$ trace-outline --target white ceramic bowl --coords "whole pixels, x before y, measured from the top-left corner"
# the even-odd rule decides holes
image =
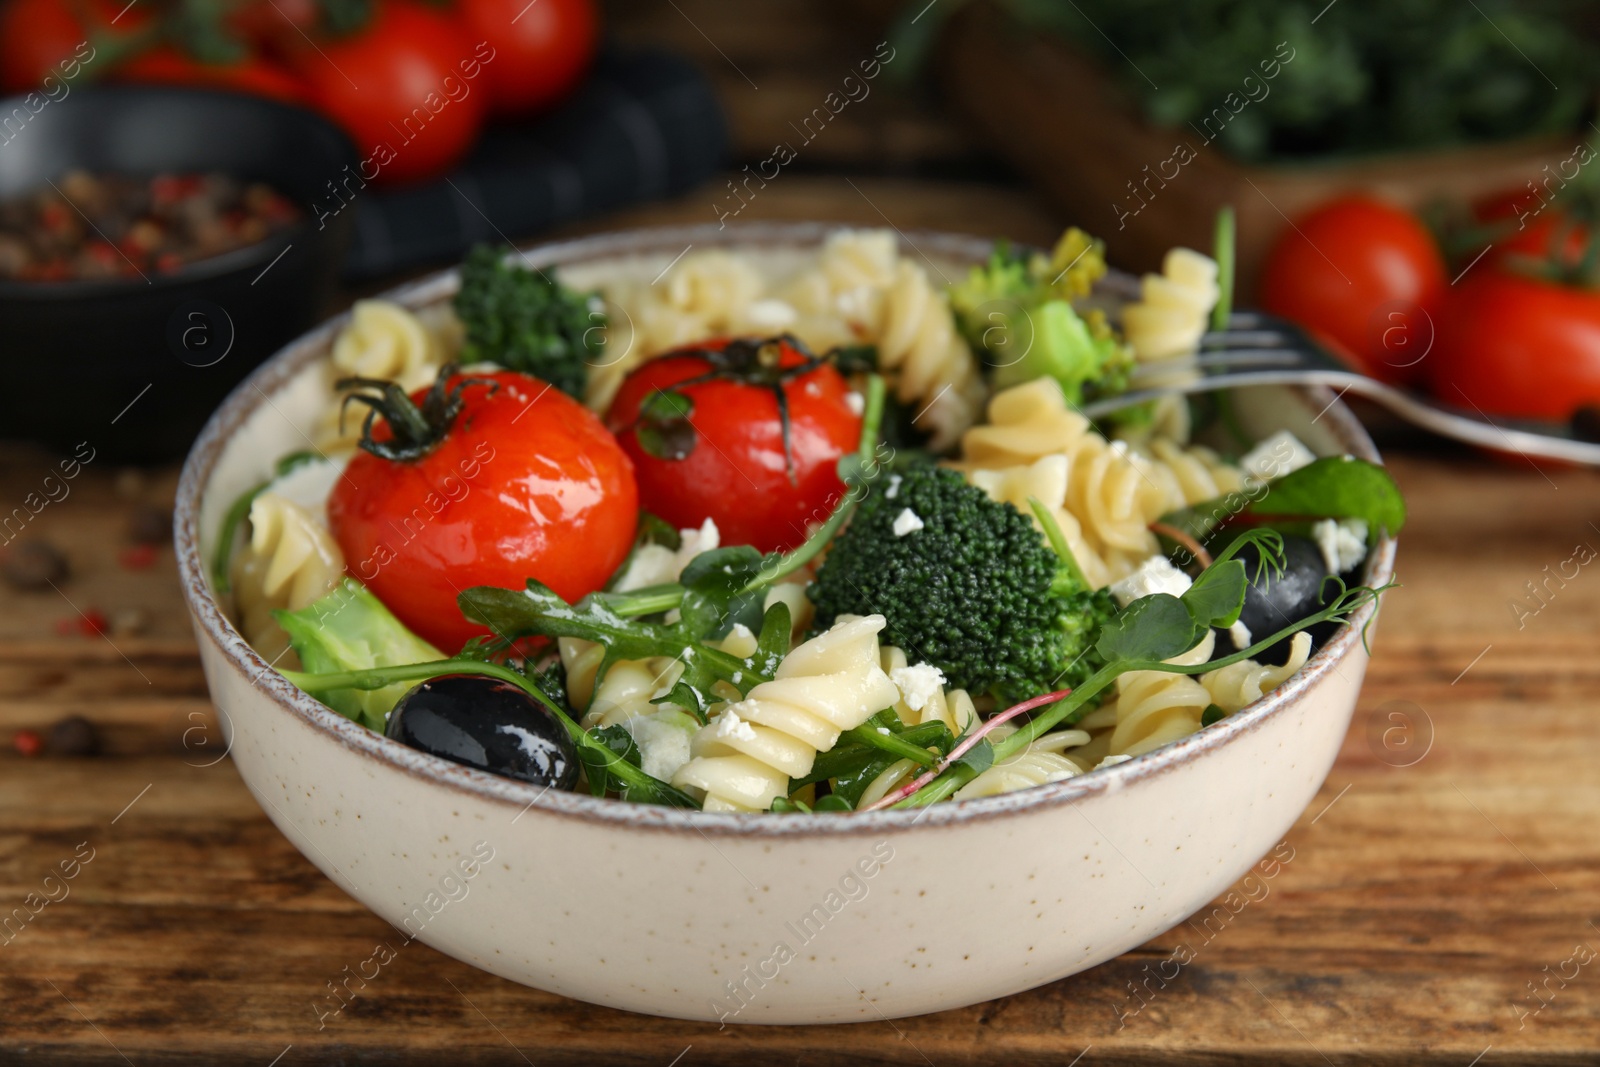
[[[1325,645],[1296,677],[1259,703],[1187,738],[1119,766],[1018,793],[925,809],[811,817],[683,812],[544,790],[425,755],[351,723],[286,682],[246,644],[212,594],[204,565],[228,503],[263,476],[279,454],[304,448],[324,395],[320,366],[341,318],[312,331],[255,372],[211,419],[184,467],[176,511],[178,559],[206,675],[239,772],[270,818],[312,863],[397,929],[461,960],[517,982],[595,1003],[664,1016],[757,1023],[822,1023],[913,1015],[966,1005],[1025,990],[1094,966],[1169,929],[1229,886],[1280,840],[1323,782],[1346,731],[1368,660],[1358,634],[1366,613]],[[529,258],[585,282],[614,267],[653,276],[688,245],[740,247],[758,255],[789,259],[819,245],[828,226],[774,225],[618,234],[531,249]],[[1289,428],[1316,452],[1378,457],[1349,411],[1321,390],[1270,389],[1238,397],[1241,420],[1256,435]],[[920,252],[954,265],[986,256],[988,241],[928,234],[911,237]],[[457,283],[449,271],[390,294],[415,308],[448,298]],[[1370,556],[1368,582],[1390,577],[1395,544],[1386,540]]]

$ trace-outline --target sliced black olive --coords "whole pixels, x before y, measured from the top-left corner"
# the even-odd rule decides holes
[[[579,767],[574,744],[559,721],[537,700],[515,685],[483,675],[444,675],[420,683],[401,698],[387,719],[386,735],[409,746],[458,763],[527,782],[569,789],[576,783]]]
[[[1284,536],[1283,574],[1275,576],[1273,568],[1260,566],[1261,554],[1257,544],[1246,545],[1236,557],[1244,563],[1249,581],[1240,620],[1249,629],[1253,642],[1264,638],[1325,607],[1323,584],[1329,573],[1319,546],[1310,539],[1294,536]],[[1258,657],[1258,661],[1282,665],[1288,658],[1289,639],[1276,643]],[[1311,627],[1314,643],[1319,646],[1334,627]],[[1230,640],[1218,640],[1218,654],[1233,652]]]

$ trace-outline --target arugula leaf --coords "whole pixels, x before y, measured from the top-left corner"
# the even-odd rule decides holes
[[[865,790],[884,770],[897,761],[897,757],[885,754],[879,755],[858,767],[835,777],[830,796],[838,796],[841,802],[847,802],[851,811],[860,803],[861,796]],[[821,808],[821,800],[816,807]]]
[[[854,811],[854,802],[833,792],[817,799],[813,807],[813,811],[818,813],[827,812],[839,812]]]
[[[1157,593],[1136,600],[1105,623],[1095,647],[1108,665],[1130,660],[1165,660],[1191,650],[1204,634],[1206,627],[1197,623],[1186,602],[1169,594]]]
[[[485,586],[470,588],[458,596],[458,604],[465,617],[486,626],[501,639],[512,641],[529,636],[582,638],[603,645],[606,651],[596,673],[597,684],[615,662],[661,656],[676,659],[684,665],[683,675],[664,700],[684,706],[704,722],[715,682],[726,681],[742,694],[768,676],[753,659],[741,659],[702,642],[691,626],[624,618],[609,609],[602,597],[587,597],[572,606],[543,584],[530,579],[524,592]]]
[[[614,789],[620,791],[624,788],[610,769],[612,765],[597,748],[585,746],[578,748],[578,757],[585,769],[585,774],[592,796],[603,796]],[[625,727],[619,724],[592,729],[588,732],[599,744],[633,767],[641,767],[642,757],[634,738]]]
[[[762,627],[762,604],[765,588],[749,588],[761,572],[766,557],[749,545],[720,547],[700,553],[683,568],[678,580],[685,590],[681,606],[681,625],[685,632],[701,638],[725,636],[736,623],[742,623],[754,631]]]

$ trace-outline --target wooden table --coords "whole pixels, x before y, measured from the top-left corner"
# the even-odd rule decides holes
[[[46,906],[0,948],[0,1063],[543,1064],[966,1063],[1591,1064],[1600,1055],[1600,563],[1581,568],[1536,614],[1514,612],[1519,596],[1530,606],[1525,584],[1557,572],[1581,544],[1600,549],[1600,475],[1420,452],[1393,456],[1392,466],[1411,502],[1398,572],[1404,584],[1386,603],[1376,654],[1349,739],[1319,797],[1287,837],[1294,856],[1269,889],[1210,936],[1191,922],[1099,969],[1005,1000],[925,1018],[827,1028],[716,1028],[617,1013],[502,982],[415,943],[340,1015],[320,1029],[313,1004],[388,928],[302,859],[260,812],[219,748],[169,547],[142,571],[119,559],[127,521],[140,503],[169,503],[177,475],[89,465],[25,535],[64,548],[75,574],[57,592],[0,592],[0,734],[42,728],[71,713],[98,725],[105,753],[94,759],[26,758],[0,750],[0,919],[32,893],[61,895],[46,875],[76,855],[69,895]],[[1024,193],[976,186],[789,176],[764,193],[751,212],[1048,238],[1058,225]],[[10,506],[41,485],[51,457],[19,447],[0,449],[0,501]],[[697,218],[713,192],[614,220],[616,224]],[[1164,987],[1145,982],[1185,942],[1197,958]],[[81,613],[104,612],[113,631],[105,637],[75,631]]]

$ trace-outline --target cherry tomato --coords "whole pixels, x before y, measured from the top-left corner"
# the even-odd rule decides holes
[[[459,0],[457,11],[473,41],[486,41],[494,50],[495,58],[483,67],[494,112],[511,116],[537,110],[557,100],[577,84],[595,54],[599,32],[599,15],[592,0]]]
[[[1434,340],[1439,312],[1448,284],[1443,259],[1427,229],[1410,213],[1366,196],[1350,196],[1324,204],[1285,230],[1270,252],[1264,271],[1261,296],[1263,308],[1300,323],[1349,359],[1361,372],[1386,381],[1404,384],[1422,377],[1422,364]]]
[[[398,184],[437,176],[459,160],[476,140],[484,119],[488,95],[482,83],[490,48],[470,41],[454,18],[408,0],[377,4],[371,24],[351,36],[326,42],[299,55],[297,66],[319,108],[347,131],[362,155],[361,177],[377,184]]]
[[[252,57],[236,64],[215,64],[205,63],[186,55],[174,48],[163,46],[133,57],[117,69],[117,80],[138,83],[184,85],[246,93],[290,103],[304,103],[308,97],[304,84],[291,73],[258,57]]]
[[[1563,266],[1575,266],[1580,262],[1587,247],[1590,231],[1589,225],[1571,219],[1559,208],[1548,203],[1536,193],[1525,188],[1505,192],[1474,205],[1474,216],[1481,223],[1500,224],[1484,257],[1487,266],[1508,261],[1513,257],[1526,257],[1541,260],[1555,259],[1557,240],[1561,245],[1559,263]]]
[[[709,517],[717,523],[723,544],[750,544],[765,552],[789,549],[806,539],[808,524],[824,521],[844,490],[835,468],[839,457],[857,448],[862,420],[847,401],[848,386],[835,368],[825,363],[794,375],[809,359],[786,341],[721,340],[687,348],[644,364],[623,381],[606,419],[637,468],[642,506],[675,526],[693,529]],[[777,399],[779,387],[787,401],[789,432],[787,455]]]
[[[349,574],[367,585],[406,625],[446,652],[487,631],[464,619],[456,606],[456,594],[478,584],[521,589],[528,578],[538,579],[570,602],[600,588],[624,560],[631,547],[637,523],[638,496],[631,462],[597,417],[580,404],[536,379],[507,370],[470,378],[499,385],[468,384],[462,393],[463,408],[438,445],[416,460],[399,461],[359,451],[329,497],[330,526],[345,555]],[[381,419],[372,436],[378,442],[393,440]],[[450,388],[464,380],[459,374],[446,383]],[[413,398],[421,406],[426,389]]]
[[[1430,388],[1440,400],[1464,409],[1475,406],[1488,415],[1568,421],[1581,406],[1600,404],[1600,292],[1498,271],[1473,272],[1454,289],[1447,304],[1435,355],[1428,360]]]
[[[7,0],[0,8],[0,88],[7,92],[56,91],[54,83],[45,84],[46,77],[73,80],[82,69],[102,58],[98,53],[111,40],[134,31],[147,21],[146,12],[107,0],[90,0],[78,6],[62,0]]]

